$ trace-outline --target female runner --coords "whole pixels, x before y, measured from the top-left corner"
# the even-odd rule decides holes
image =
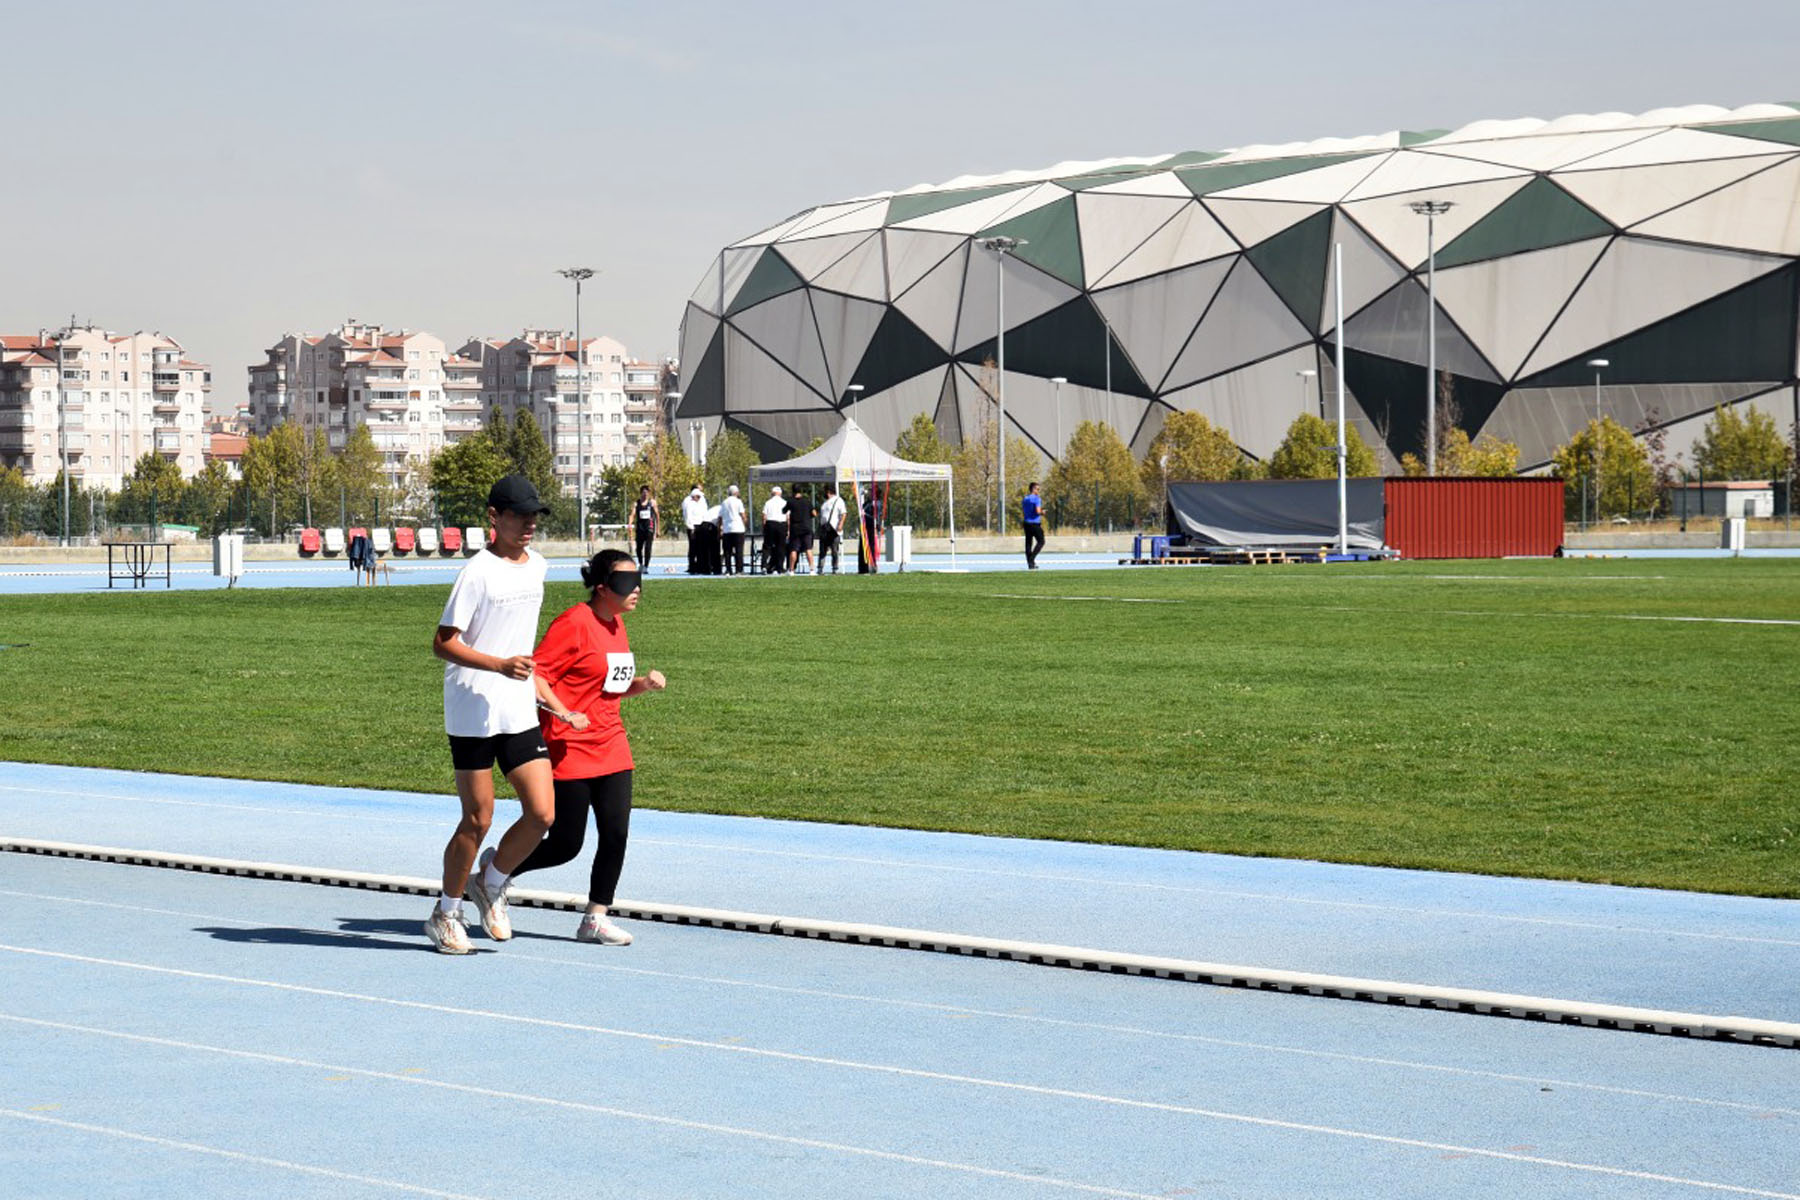
[[[602,550],[582,568],[582,581],[590,590],[589,599],[564,611],[551,622],[533,657],[536,671],[571,715],[586,714],[585,729],[544,712],[543,729],[553,768],[556,816],[547,836],[515,871],[516,875],[569,862],[581,851],[589,808],[594,814],[599,839],[590,875],[589,903],[576,939],[608,945],[629,945],[633,938],[607,916],[626,854],[634,763],[618,706],[625,697],[664,689],[667,681],[658,670],[638,676],[622,617],[635,609],[641,597],[641,573],[635,560],[619,550]]]

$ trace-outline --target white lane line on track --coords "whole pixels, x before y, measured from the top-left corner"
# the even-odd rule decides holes
[[[394,1180],[352,1173],[185,1141],[139,1133],[119,1128],[57,1118],[42,1114],[0,1107],[0,1116],[92,1134],[144,1143],[161,1148],[178,1150],[331,1179],[337,1181],[377,1187],[447,1200],[484,1200],[468,1194],[444,1191]]]
[[[639,835],[633,843],[678,849],[895,868],[913,872],[926,871],[1204,896],[1264,903],[1274,902],[1409,916],[1439,917],[1651,936],[1794,947],[1800,947],[1800,940],[1614,924],[1601,921],[1580,921],[1466,910],[1439,909],[1161,883],[902,860],[730,845]],[[372,822],[438,829],[445,827],[442,822],[324,810],[307,810],[123,795],[79,790],[0,785],[0,791],[103,799],[187,807]],[[1534,880],[1534,886],[1552,886],[1558,881]],[[1711,897],[1718,902],[1734,897]]]
[[[685,1130],[714,1133],[985,1177],[1134,1200],[1157,1200],[1168,1193],[1140,1193],[1037,1174],[1018,1172],[867,1147],[599,1105],[554,1097],[501,1090],[253,1051],[176,1040],[0,1013],[0,1020],[43,1028],[222,1056],[444,1090],[495,1100],[509,1100],[673,1127]]]
[[[0,944],[0,952],[306,995],[603,1036],[788,1062],[1088,1103],[1380,1144],[1548,1167],[1598,1175],[1672,1184],[1773,1200],[1800,1200],[1800,1195],[1623,1168],[1406,1137],[1163,1102],[878,1063],[871,1063],[642,1031],[622,1029],[274,981]]]
[[[1187,604],[1188,600],[1181,598],[1154,598],[1075,595],[1047,595],[993,593],[986,598],[1044,601],[1113,602],[1118,603],[1166,604]]]
[[[514,948],[507,950],[509,959],[644,978],[653,978],[856,1003],[1147,1038],[1445,1074],[1510,1083],[1528,1083],[1644,1099],[1767,1114],[1800,1117],[1800,1109],[1684,1095],[1539,1076],[1528,1076],[1462,1067],[1159,1030],[856,993],[623,966],[586,957],[570,958],[536,954]],[[162,916],[173,916],[256,929],[267,923],[204,913],[49,894],[0,890],[0,895]],[[298,926],[306,931],[357,940],[382,941],[379,934]]]

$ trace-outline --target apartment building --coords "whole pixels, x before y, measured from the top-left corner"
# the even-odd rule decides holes
[[[155,453],[175,463],[187,478],[203,469],[206,448],[205,403],[212,384],[209,365],[191,360],[179,341],[156,332],[119,334],[90,325],[19,335],[0,335],[0,466],[19,468],[31,483],[54,482],[66,452],[71,480],[87,486],[118,490],[143,454]]]
[[[556,475],[565,495],[575,494],[582,469],[577,459],[581,398],[585,397],[587,439],[585,473],[590,482],[606,466],[627,464],[635,458],[636,443],[628,433],[626,365],[629,360],[625,346],[606,336],[577,340],[565,331],[526,329],[512,339],[471,338],[457,353],[478,366],[483,402],[510,415],[521,408],[530,411],[550,443]]]
[[[342,450],[353,427],[366,423],[382,459],[382,471],[398,487],[435,452],[482,428],[483,404],[480,395],[479,365],[448,351],[442,339],[424,331],[394,330],[352,320],[325,334],[288,334],[268,349],[266,362],[249,367],[251,432],[262,436],[290,420],[305,430],[324,429],[332,450]]]

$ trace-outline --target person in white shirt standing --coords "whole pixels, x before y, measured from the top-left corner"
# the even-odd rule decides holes
[[[735,485],[730,485],[719,509],[719,523],[722,547],[723,571],[728,574],[739,575],[743,573],[743,549],[747,523],[745,507],[739,495],[739,488]]]
[[[540,704],[576,729],[585,728],[585,716],[569,712],[534,671],[533,654],[547,562],[529,543],[546,506],[528,478],[514,474],[495,482],[488,496],[487,519],[494,534],[483,551],[469,559],[455,581],[433,638],[432,652],[446,663],[443,688],[445,720],[462,816],[443,854],[443,892],[424,928],[438,952],[467,955],[472,950],[460,909],[466,887],[476,902],[484,929],[498,942],[512,937],[505,893],[509,872],[527,857],[547,833],[555,813],[553,774],[537,713]],[[481,854],[478,875],[470,873],[492,821],[495,797],[492,769],[496,762],[520,798],[522,813],[494,847]]]
[[[785,566],[787,542],[787,501],[783,498],[781,486],[771,486],[771,495],[762,508],[763,526],[763,570],[765,574],[780,574]]]
[[[818,512],[818,572],[823,574],[827,554],[830,554],[832,574],[840,573],[841,533],[846,515],[846,505],[835,486],[828,485],[825,490],[825,498]]]
[[[699,536],[699,527],[706,519],[708,508],[702,488],[697,484],[682,503],[682,513],[688,536],[688,574],[704,574],[704,563]]]

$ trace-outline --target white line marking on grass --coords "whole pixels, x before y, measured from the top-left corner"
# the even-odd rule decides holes
[[[378,1187],[448,1200],[484,1200],[464,1193],[450,1192],[388,1179],[352,1173],[185,1141],[139,1133],[119,1128],[50,1117],[42,1114],[0,1107],[0,1116],[98,1135],[268,1167],[345,1182]]]
[[[1777,1200],[1800,1200],[1800,1193],[1786,1193],[1602,1165],[1578,1162],[1205,1108],[1026,1083],[762,1048],[711,1040],[608,1027],[265,980],[0,944],[0,951],[34,957],[357,1002],[610,1037],[773,1060],[1097,1104],[1105,1106],[1194,1117],[1237,1124],[1541,1166],[1585,1173],[1663,1183]],[[350,1069],[332,1065],[333,1072]],[[31,1020],[1,1015],[8,1020]]]
[[[1183,1033],[1132,1026],[1074,1020],[866,994],[799,987],[726,977],[688,974],[596,961],[591,955],[573,958],[537,954],[509,947],[509,959],[616,974],[873,1005],[1198,1044],[1421,1071],[1513,1083],[1530,1083],[1659,1101],[1800,1117],[1800,1109],[1645,1090],[1539,1076],[1528,1076],[1447,1065]],[[40,893],[0,890],[0,896],[112,909],[143,914],[188,918],[253,928],[267,923],[214,914]],[[360,940],[381,941],[379,934],[308,927],[307,931]]]
[[[1345,606],[1323,606],[1319,611],[1357,613],[1378,613],[1386,615],[1441,616],[1458,616],[1482,618],[1506,617],[1692,623],[1711,623],[1768,626],[1800,626],[1800,619],[1783,619],[1670,615],[1558,612],[1533,613],[1471,610],[1421,609],[1398,613],[1389,608],[1374,609]]]
[[[1179,598],[1156,598],[1067,595],[1042,595],[997,593],[988,594],[987,598],[1046,601],[1103,602],[1157,604],[1186,604],[1188,600]]]
[[[679,1129],[719,1134],[981,1176],[1131,1200],[1157,1200],[1168,1193],[1140,1193],[1057,1178],[1052,1176],[1011,1171],[872,1148],[599,1105],[554,1097],[501,1090],[264,1053],[176,1040],[0,1013],[0,1019],[43,1028],[282,1065],[450,1091],[490,1099],[509,1100],[673,1127]],[[28,1116],[11,1110],[0,1109],[6,1115]],[[451,1193],[428,1193],[447,1197]]]

